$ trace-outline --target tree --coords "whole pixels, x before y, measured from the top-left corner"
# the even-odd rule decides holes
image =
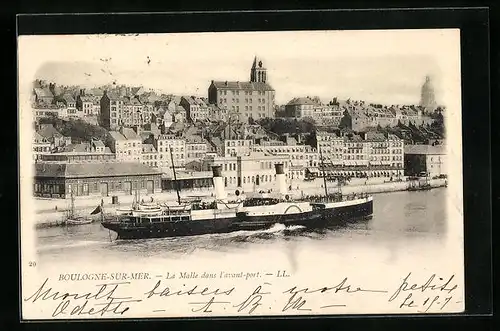
[[[352,129],[352,118],[346,109],[343,114],[343,116],[339,124],[339,128],[342,129]]]

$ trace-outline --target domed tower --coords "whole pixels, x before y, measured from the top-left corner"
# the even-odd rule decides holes
[[[430,76],[426,76],[426,80],[422,87],[421,92],[421,97],[420,106],[421,106],[427,109],[432,108],[433,110],[436,106],[435,94],[433,85]]]
[[[267,69],[265,68],[262,60],[256,57],[255,56],[251,70],[250,81],[253,82],[259,82],[266,83],[267,81]]]

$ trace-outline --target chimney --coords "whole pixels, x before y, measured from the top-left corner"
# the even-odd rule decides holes
[[[278,186],[278,190],[280,194],[285,195],[288,193],[286,186],[286,180],[284,172],[284,164],[282,163],[279,163],[275,164],[276,175],[276,179]]]
[[[221,200],[226,198],[227,197],[226,193],[224,189],[224,185],[222,175],[222,166],[218,165],[216,166],[212,166],[213,178],[214,188],[215,192],[215,196],[217,200]]]

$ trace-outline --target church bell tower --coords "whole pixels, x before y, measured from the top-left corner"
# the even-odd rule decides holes
[[[256,57],[255,56],[251,70],[250,81],[253,82],[266,83],[267,81],[267,70],[264,66],[262,60]]]

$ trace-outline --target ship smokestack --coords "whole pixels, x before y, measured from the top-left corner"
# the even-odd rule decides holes
[[[284,164],[282,163],[278,163],[276,164],[275,165],[276,175],[276,179],[278,186],[279,193],[285,195],[288,193],[286,186],[286,180],[284,172]]]
[[[214,166],[212,167],[213,175],[213,181],[215,193],[215,197],[219,200],[224,199],[227,197],[224,189],[224,185],[222,175],[222,167],[220,166]]]

